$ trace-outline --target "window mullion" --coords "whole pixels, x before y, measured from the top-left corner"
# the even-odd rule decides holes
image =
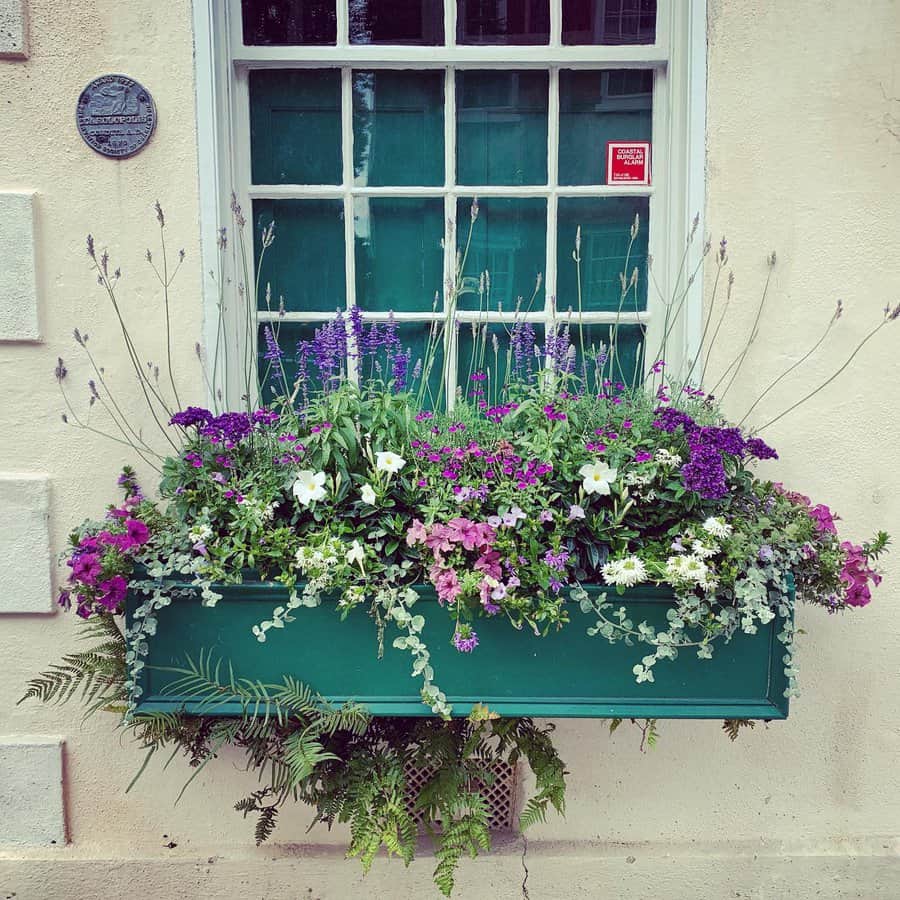
[[[550,29],[549,46],[552,48],[560,48],[562,45],[561,39],[562,35],[562,4],[561,0],[551,0],[550,5]]]
[[[448,48],[452,48],[456,46],[457,12],[457,5],[456,0],[445,0],[444,5],[444,17],[445,43]]]
[[[548,184],[550,191],[547,201],[547,220],[546,253],[544,280],[545,302],[545,327],[548,331],[552,327],[557,301],[557,233],[558,203],[557,189],[558,183],[559,106],[559,68],[550,68],[549,77],[548,126],[547,151]]]
[[[349,0],[336,0],[336,31],[337,47],[345,47],[349,46]]]
[[[355,257],[354,198],[351,190],[353,182],[353,147],[352,70],[344,67],[341,71],[341,126],[342,178],[344,225],[346,297],[346,307],[348,311],[356,304],[355,289]],[[358,348],[354,346],[352,330],[348,321],[346,325],[348,350],[347,371],[349,380],[355,384],[357,380],[356,367],[352,364],[354,356],[358,353]],[[338,10],[345,9],[346,4],[338,2]]]
[[[446,374],[445,386],[447,407],[452,408],[456,391],[457,339],[455,325],[448,317],[449,305],[452,294],[456,289],[457,230],[456,169],[456,76],[454,67],[447,67],[445,75],[444,136],[445,152],[445,182],[444,199],[445,221],[444,239],[445,243],[443,296],[444,326],[450,338],[445,342],[448,351],[443,362]],[[445,23],[452,17],[455,28],[455,0],[447,0]],[[452,35],[455,41],[455,29]]]

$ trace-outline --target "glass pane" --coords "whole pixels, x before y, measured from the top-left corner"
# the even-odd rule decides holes
[[[251,142],[251,169],[253,182],[259,184],[341,184],[341,99],[340,74],[338,70],[252,70],[249,79]]]
[[[270,285],[272,309],[276,309],[282,299],[286,311],[328,311],[346,308],[346,276],[344,247],[343,200],[257,200],[253,202],[255,257],[257,264],[260,256],[262,231],[275,221],[274,241],[265,251],[260,272],[260,294],[257,305],[265,309],[265,288]]]
[[[522,297],[520,308],[525,312],[532,303],[537,277],[544,273],[546,253],[546,201],[542,198],[517,199],[507,198],[485,198],[479,200],[479,208],[463,270],[462,289],[458,303],[460,309],[483,309],[513,311]],[[471,198],[459,198],[457,210],[457,238],[460,252],[464,253],[469,231]],[[541,289],[530,308],[537,311],[543,308],[543,293]],[[486,270],[489,274],[482,285],[482,274]]]
[[[562,0],[562,44],[651,44],[655,42],[657,0]]]
[[[356,184],[362,186],[442,185],[444,181],[444,76],[442,72],[408,71],[353,72],[354,167]]]
[[[444,198],[384,198],[356,197],[354,201],[354,215],[357,304],[365,310],[427,311],[432,309],[436,292],[440,295],[443,278],[443,239]]]
[[[442,0],[349,0],[349,26],[350,42],[356,44],[382,44],[437,45],[444,43],[444,10]]]
[[[548,71],[492,71],[469,70],[456,72],[457,110],[457,179],[459,184],[482,185],[504,185],[547,184],[547,168]]]
[[[559,184],[606,184],[606,157],[608,141],[651,141],[653,72],[643,70],[612,70],[608,71],[560,70],[560,85]]]
[[[558,198],[557,290],[557,308],[562,315],[568,308],[578,311],[577,267],[573,257],[578,226],[581,230],[580,262],[583,311],[617,311],[622,301],[622,310],[630,312],[647,308],[647,268],[649,198],[621,198]],[[637,268],[637,284],[630,287],[623,303],[620,276],[624,272],[629,281]],[[639,216],[637,234],[633,242],[630,235],[635,216]]]
[[[323,382],[334,383],[336,377],[350,365],[357,365],[356,357],[349,359],[350,347],[346,339],[347,329],[351,329],[346,314],[339,323],[332,320],[314,323],[277,322],[269,325],[283,354],[281,360],[266,359],[268,348],[264,325],[259,325],[258,344],[258,362],[265,403],[285,393],[285,383],[291,392],[302,370],[304,377],[298,389],[298,406],[313,391],[321,390]],[[396,390],[407,389],[418,392],[421,386],[423,403],[433,409],[437,397],[443,363],[443,347],[430,323],[408,323],[392,324],[364,321],[362,328],[361,353],[358,360],[358,370],[362,381],[373,379],[394,380]],[[427,386],[422,384],[422,376],[429,357],[431,361]]]
[[[336,19],[335,0],[242,0],[243,35],[245,45],[287,45],[336,44]]]
[[[462,44],[503,44],[510,45],[549,44],[550,14],[549,0],[457,0],[457,43]]]

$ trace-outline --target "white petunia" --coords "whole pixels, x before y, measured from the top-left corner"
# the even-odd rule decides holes
[[[720,517],[709,517],[705,521],[702,526],[707,532],[715,537],[722,539],[729,537],[733,530],[732,525],[728,524]]]
[[[645,563],[636,556],[630,556],[605,565],[602,570],[604,580],[609,584],[631,587],[646,580],[647,574]]]
[[[363,502],[369,505],[376,505],[376,494],[373,488],[370,484],[365,484],[361,490],[361,498]]]
[[[324,472],[316,473],[310,470],[299,471],[293,487],[293,494],[301,505],[306,506],[325,497],[326,493],[324,486],[326,476]]]
[[[380,471],[391,473],[399,472],[405,465],[406,461],[397,454],[390,451],[381,451],[376,453],[376,468]]]
[[[614,481],[617,475],[617,470],[608,466],[605,462],[598,462],[583,465],[579,471],[583,479],[583,488],[586,494],[599,493],[606,496],[610,494],[610,483]]]

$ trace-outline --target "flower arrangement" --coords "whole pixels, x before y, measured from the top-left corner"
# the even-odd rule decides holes
[[[380,846],[411,859],[416,830],[402,804],[404,762],[426,758],[444,772],[419,799],[427,821],[438,821],[436,884],[449,895],[456,860],[488,846],[484,804],[473,786],[488,779],[491,760],[527,758],[536,776],[536,791],[523,816],[523,826],[563,808],[564,770],[545,728],[478,708],[456,720],[421,636],[425,622],[412,585],[433,585],[449,641],[459,654],[480,654],[479,623],[494,617],[536,637],[567,627],[573,607],[591,613],[598,640],[635,645],[633,676],[639,684],[664,677],[665,662],[687,652],[706,660],[724,643],[781,617],[788,691],[795,694],[793,597],[835,613],[868,604],[887,534],[858,545],[839,538],[833,511],[757,473],[756,464],[778,455],[756,432],[727,422],[716,395],[691,379],[699,360],[670,375],[665,350],[626,371],[614,324],[604,345],[588,346],[580,320],[580,297],[539,340],[522,304],[502,343],[476,322],[470,370],[449,404],[446,388],[458,287],[449,287],[444,323],[434,326],[421,359],[401,345],[395,321],[367,323],[357,308],[341,313],[288,353],[275,325],[263,328],[260,365],[245,352],[245,408],[228,411],[215,389],[213,408],[180,405],[170,363],[168,391],[119,317],[138,381],[169,452],[160,454],[121,411],[81,331],[75,335],[94,370],[88,404],[103,406],[120,439],[161,475],[157,498],[143,496],[132,468],[119,477],[125,500],[73,532],[60,604],[75,611],[103,641],[99,653],[73,655],[30,685],[29,694],[45,700],[69,699],[79,683],[91,708],[116,707],[150,752],[171,743],[202,768],[226,742],[244,749],[254,767],[273,770],[272,783],[237,806],[259,814],[258,841],[269,837],[280,805],[296,795],[317,807],[317,819],[352,823],[351,851],[368,865]],[[249,578],[278,582],[290,598],[277,608],[262,608],[247,640],[265,643],[272,629],[290,628],[306,608],[332,602],[343,618],[356,607],[368,609],[381,630],[396,626],[393,647],[409,651],[423,701],[436,718],[400,720],[372,718],[353,704],[337,710],[289,677],[279,686],[221,677],[202,647],[182,671],[183,682],[211,705],[225,697],[240,700],[245,715],[229,719],[139,713],[140,675],[160,610],[180,596],[173,584],[189,582],[214,617],[219,587]],[[629,620],[617,611],[615,597],[644,584],[664,585],[673,600],[665,628]],[[117,312],[117,273],[88,240],[89,257]],[[66,391],[68,370],[61,359],[56,372],[74,427],[98,430],[76,411]],[[116,625],[128,592],[141,599],[123,633]],[[703,249],[721,275],[728,258],[724,241],[716,253]],[[621,310],[640,276],[622,274]],[[898,306],[863,341],[900,316]],[[667,306],[674,320],[683,301],[677,293]],[[216,385],[216,363],[204,369],[209,387]],[[734,381],[747,349],[725,375]],[[167,295],[171,279],[164,265],[159,276]],[[244,219],[235,205],[238,241]],[[271,227],[263,235],[263,252],[273,239]],[[705,328],[718,331],[710,310]]]

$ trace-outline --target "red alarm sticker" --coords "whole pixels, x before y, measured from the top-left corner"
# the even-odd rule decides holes
[[[650,165],[650,154],[651,146],[650,142],[633,142],[611,141],[607,143],[607,184],[619,184],[626,183],[642,185],[649,185],[651,176]]]

